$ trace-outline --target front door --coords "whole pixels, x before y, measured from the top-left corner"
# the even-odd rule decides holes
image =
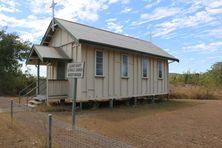
[[[60,80],[65,79],[65,62],[58,62],[57,65],[57,79]]]

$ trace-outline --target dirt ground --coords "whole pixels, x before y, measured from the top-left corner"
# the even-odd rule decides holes
[[[107,136],[107,137],[118,140],[133,146],[141,148],[154,147],[190,147],[198,147],[215,147],[222,148],[222,100],[171,100],[169,101],[165,101],[160,103],[139,105],[135,107],[129,106],[130,107],[123,106],[112,109],[103,109],[85,110],[77,113],[77,127],[84,128],[96,133]],[[29,136],[32,135],[29,130],[25,130],[18,127],[22,125],[16,124],[15,126],[11,126],[11,122],[5,113],[0,113],[0,147],[14,147],[16,143],[16,147],[27,147],[31,145],[35,147],[36,140],[33,141],[33,137]],[[67,123],[71,123],[71,112],[50,112],[53,114],[53,118],[59,121],[66,121]],[[5,102],[1,100],[1,106],[3,109],[9,105],[9,102]],[[16,118],[22,121],[24,113],[19,113]],[[37,121],[34,117],[35,111],[33,115],[28,115],[27,117],[32,116],[32,120]],[[32,125],[27,125],[27,127],[32,127]],[[40,142],[43,142],[40,138]],[[30,138],[30,140],[26,139]]]
[[[222,148],[222,101],[216,100],[172,100],[174,101],[164,102],[156,104],[152,104],[140,105],[136,107],[124,107],[112,109],[104,109],[83,111],[78,113],[77,120],[77,126],[81,127],[106,136],[123,141],[136,147],[180,147],[215,147]],[[70,112],[56,113],[56,118],[71,122]]]
[[[25,127],[21,128],[22,126],[15,121],[12,122],[10,118],[9,119],[8,114],[2,113],[0,115],[0,147],[5,148],[15,148],[13,147],[22,148],[27,148],[33,145],[34,142],[30,134],[23,130],[24,128]]]
[[[29,109],[21,105],[21,106],[15,103],[13,116],[13,120],[11,120],[10,115],[10,109],[8,109],[10,105],[10,98],[0,97],[0,148],[31,148],[29,147],[36,148],[42,148],[47,147],[48,131],[48,112],[38,112],[34,110]],[[131,146],[120,141],[114,140],[110,138],[102,136],[84,129],[76,128],[72,128],[71,124],[55,118],[53,113],[52,126],[52,148],[70,148],[75,147],[100,148],[113,147],[111,148],[127,147],[131,148]]]

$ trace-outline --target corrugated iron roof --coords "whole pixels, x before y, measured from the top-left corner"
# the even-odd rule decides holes
[[[47,59],[71,59],[61,48],[57,47],[42,46],[40,45],[34,45],[33,47],[35,51],[39,54],[39,55],[42,59],[46,58],[45,59],[49,58]]]
[[[38,60],[39,59],[42,63],[46,62],[44,61],[50,59],[61,60],[72,60],[61,48],[57,47],[53,47],[38,45],[33,45],[32,50],[29,57],[26,62],[28,64],[32,64],[33,59],[34,60]]]
[[[165,51],[150,42],[135,38],[119,34],[104,30],[92,27],[77,23],[61,19],[55,18],[55,22],[61,27],[65,29],[68,32],[76,39],[80,41],[82,40],[106,45],[110,45],[116,47],[118,47],[131,50],[158,56],[167,58],[172,60],[179,61],[179,60]]]

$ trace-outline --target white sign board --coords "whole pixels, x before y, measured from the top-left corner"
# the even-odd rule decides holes
[[[77,63],[68,63],[67,68],[67,77],[70,78],[83,78],[84,70],[84,63],[79,63],[81,62]]]

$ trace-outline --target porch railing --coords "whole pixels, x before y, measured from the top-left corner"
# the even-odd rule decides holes
[[[60,80],[48,79],[47,88],[47,95],[48,97],[59,96],[68,96],[68,80]]]
[[[21,103],[21,99],[25,97],[26,99],[26,104],[28,104],[28,100],[32,99],[32,98],[38,94],[38,88],[39,90],[39,94],[44,95],[46,94],[46,79],[40,79],[39,84],[39,89],[38,86],[38,81],[34,81],[34,82],[27,86],[23,89],[20,91],[19,92],[19,104]]]
[[[29,85],[25,88],[19,92],[19,105],[20,103],[22,98],[26,97],[26,103],[35,96],[40,95],[45,96],[47,98],[65,97],[69,96],[68,95],[68,80],[64,80],[50,79],[41,79],[39,82],[39,88],[38,85],[38,81],[36,81]],[[38,92],[39,90],[39,94]]]

